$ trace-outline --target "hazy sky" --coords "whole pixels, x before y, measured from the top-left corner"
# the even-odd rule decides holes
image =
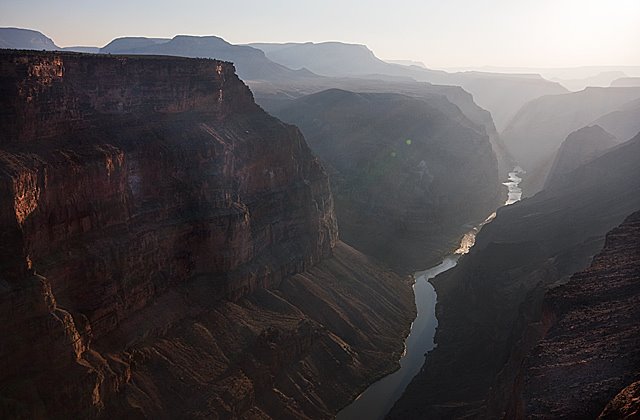
[[[61,46],[82,45],[102,46],[117,36],[142,36],[171,37],[177,34],[218,35],[233,43],[303,41],[324,41],[333,40],[366,44],[381,58],[421,60],[431,67],[500,66],[554,67],[588,65],[640,65],[640,0],[398,0],[392,1],[370,0],[328,0],[316,1],[294,0],[183,0],[179,1],[151,0],[111,0],[107,1],[81,0],[0,0],[0,26],[14,26],[40,30]]]

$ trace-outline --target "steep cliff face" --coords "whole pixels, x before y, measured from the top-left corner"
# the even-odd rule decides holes
[[[322,389],[323,361],[347,356],[345,385],[356,387],[390,368],[412,315],[410,286],[342,245],[335,250],[337,232],[332,199],[324,170],[310,152],[298,130],[262,112],[229,63],[168,57],[88,56],[74,54],[1,51],[0,58],[0,297],[3,314],[0,377],[0,406],[6,415],[21,417],[139,415],[169,417],[188,412],[193,416],[240,416],[257,409],[266,416],[289,410],[297,417],[319,412],[326,415],[345,403],[350,391]],[[357,327],[370,328],[362,314],[386,296],[387,306],[378,310],[390,316],[380,353],[370,353],[365,340],[353,331]],[[342,308],[336,304],[335,291],[362,280],[362,272],[375,281],[364,295]],[[295,305],[296,294],[286,295],[289,283],[304,290],[318,289],[315,304],[331,307],[314,318],[311,303]],[[291,277],[309,270],[330,270],[333,265],[344,267],[323,283],[320,276]],[[293,378],[279,388],[273,385],[287,370]],[[347,271],[348,261],[359,259],[361,271]],[[313,361],[314,372],[305,374],[305,360]],[[294,391],[304,385],[314,397]],[[391,296],[392,284],[402,291]],[[357,368],[367,362],[372,369]]]
[[[545,311],[552,324],[542,341],[525,358],[516,380],[510,406],[505,418],[595,418],[602,413],[602,418],[622,418],[635,412],[637,416],[639,407],[637,381],[640,381],[640,212],[636,212],[617,228],[608,233],[604,248],[593,260],[589,268],[573,275],[567,284],[549,291],[544,298]]]
[[[260,285],[274,284],[284,275],[301,271],[328,255],[337,237],[331,197],[323,169],[310,152],[298,131],[268,116],[253,103],[250,92],[234,74],[232,65],[205,60],[84,57],[69,55],[5,53],[3,57],[3,113],[2,194],[9,206],[3,214],[3,226],[16,232],[15,240],[3,242],[8,249],[20,249],[24,255],[14,255],[16,274],[23,275],[29,262],[38,272],[46,274],[47,261],[79,243],[87,249],[73,253],[78,265],[98,271],[111,266],[121,266],[127,290],[136,289],[126,276],[147,279],[136,287],[148,289],[158,275],[171,277],[175,283],[198,274],[217,277],[221,298],[236,299]],[[156,265],[151,271],[126,255],[126,247],[149,253]],[[123,239],[118,253],[107,252],[103,233],[106,228]],[[274,266],[264,262],[281,253],[288,254]],[[253,274],[242,269],[253,264]],[[171,237],[171,243],[162,243],[165,237]],[[181,223],[161,223],[173,219]],[[179,264],[173,257],[181,253]]]
[[[277,113],[283,120],[299,125],[313,150],[330,170],[342,240],[400,269],[407,270],[425,268],[443,257],[468,228],[467,223],[484,220],[494,209],[500,198],[497,161],[487,136],[473,130],[460,111],[443,97],[435,97],[428,101],[397,94],[375,93],[358,93],[333,89],[298,99]]]
[[[599,158],[576,169],[552,186],[533,197],[498,210],[496,218],[482,229],[471,252],[460,260],[456,268],[433,279],[438,293],[437,315],[439,324],[435,339],[438,347],[427,357],[424,369],[412,382],[391,413],[391,418],[426,417],[435,419],[490,414],[489,418],[502,417],[517,373],[523,358],[544,334],[550,325],[549,314],[544,311],[543,299],[547,291],[567,282],[572,274],[587,267],[592,258],[602,247],[606,233],[640,207],[640,134],[634,139],[615,148]]]

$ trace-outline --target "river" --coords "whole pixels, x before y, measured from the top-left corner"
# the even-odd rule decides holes
[[[435,315],[436,293],[429,280],[441,273],[455,267],[460,256],[466,254],[475,243],[475,238],[481,227],[495,217],[495,212],[482,223],[464,235],[457,250],[445,258],[442,263],[426,270],[414,273],[415,282],[413,286],[417,311],[417,315],[411,327],[410,333],[405,342],[405,351],[399,362],[401,367],[396,371],[384,377],[371,385],[350,404],[340,411],[336,416],[336,420],[370,420],[383,419],[403,393],[407,386],[423,366],[426,353],[433,349],[435,345],[433,341],[437,325],[437,319]],[[512,204],[520,200],[523,191],[518,186],[522,179],[520,175],[524,172],[517,166],[509,175],[508,181],[502,184],[508,188],[508,198],[504,205]]]
[[[508,188],[508,198],[505,204],[506,205],[512,204],[520,200],[522,196],[522,190],[519,185],[522,180],[523,179],[519,176],[525,173],[520,167],[516,167],[513,171],[508,174],[508,181],[502,184]]]

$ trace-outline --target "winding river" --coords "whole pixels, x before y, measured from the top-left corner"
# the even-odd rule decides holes
[[[396,371],[384,377],[371,385],[350,404],[339,412],[336,417],[337,420],[368,420],[383,419],[403,393],[410,382],[423,366],[426,353],[435,347],[434,340],[437,324],[437,319],[435,315],[436,293],[429,280],[442,273],[456,266],[458,259],[469,251],[475,242],[475,238],[481,227],[495,217],[495,212],[482,223],[464,235],[457,250],[446,258],[438,265],[423,271],[414,273],[415,282],[413,286],[417,310],[417,314],[405,343],[405,351],[399,362],[401,367]],[[517,166],[509,175],[508,181],[502,184],[508,188],[508,198],[505,205],[512,204],[520,200],[522,193],[519,184],[523,179],[519,176],[524,172]]]

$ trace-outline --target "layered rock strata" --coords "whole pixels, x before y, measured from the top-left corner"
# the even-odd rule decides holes
[[[0,295],[2,315],[0,354],[0,411],[4,417],[29,418],[88,417],[327,417],[347,402],[355,390],[394,367],[413,314],[412,294],[407,282],[377,266],[356,251],[338,243],[332,198],[325,172],[296,128],[282,123],[260,109],[230,63],[170,57],[93,56],[65,53],[0,51]],[[336,369],[343,382],[336,388],[325,378]]]

